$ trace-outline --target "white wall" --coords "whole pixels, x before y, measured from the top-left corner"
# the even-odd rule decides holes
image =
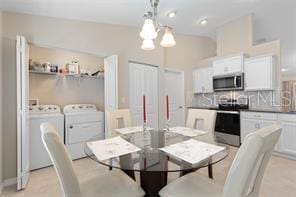
[[[14,50],[15,36],[18,34],[25,36],[30,42],[40,46],[51,46],[55,48],[67,49],[92,54],[103,57],[108,55],[115,54],[119,54],[119,108],[125,108],[129,107],[128,70],[128,60],[135,61],[159,66],[159,114],[164,114],[165,110],[165,104],[164,81],[163,79],[165,66],[177,66],[182,69],[186,70],[189,66],[198,65],[198,61],[210,56],[214,56],[216,52],[213,48],[207,46],[214,46],[214,42],[207,38],[202,37],[182,36],[179,40],[177,34],[176,38],[177,44],[173,50],[167,54],[175,54],[166,56],[167,50],[159,46],[160,40],[155,40],[156,49],[152,51],[144,51],[140,48],[142,40],[138,37],[140,29],[116,25],[111,25],[94,23],[37,16],[4,12],[3,16],[4,38],[4,90],[5,94],[4,103],[6,114],[4,122],[4,178],[8,179],[16,176],[16,124],[15,120],[16,116],[15,109],[15,54]],[[164,125],[165,121],[163,116],[159,115],[159,124]],[[188,58],[187,54],[196,55],[196,58]],[[191,73],[190,72],[188,85],[192,83]],[[192,87],[186,87],[187,92],[192,92]]]

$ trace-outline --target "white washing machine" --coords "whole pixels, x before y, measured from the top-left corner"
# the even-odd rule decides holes
[[[62,139],[64,140],[64,116],[61,112],[60,108],[55,105],[39,105],[35,106],[29,106],[30,130],[30,170],[34,170],[52,165],[50,158],[42,142],[40,126],[42,123],[47,122],[51,123],[56,129]]]
[[[63,112],[65,116],[65,144],[69,151],[71,155],[72,159],[77,159],[82,158],[86,156],[84,150],[85,143],[89,140],[95,138],[99,140],[104,138],[104,113],[97,110],[95,105],[89,104],[78,104],[74,105],[68,105],[64,107]]]

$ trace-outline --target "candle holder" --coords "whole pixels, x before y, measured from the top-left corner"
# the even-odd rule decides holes
[[[169,125],[169,120],[166,121],[165,131],[167,131],[168,132],[170,128]]]
[[[148,123],[144,122],[143,127],[143,138],[144,148],[145,150],[149,149],[149,137],[147,128],[147,124]]]

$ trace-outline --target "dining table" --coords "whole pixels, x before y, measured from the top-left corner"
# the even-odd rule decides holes
[[[169,129],[159,130],[152,129],[144,132],[136,132],[125,135],[120,135],[123,139],[138,147],[140,151],[135,152],[104,160],[99,160],[93,152],[91,148],[85,142],[84,151],[87,156],[94,161],[102,165],[109,167],[110,170],[116,169],[120,169],[133,179],[136,180],[136,174],[139,174],[138,178],[142,188],[146,192],[145,196],[159,196],[158,193],[163,187],[167,185],[168,179],[168,173],[178,173],[179,176],[183,176],[187,174],[195,171],[201,168],[211,167],[225,159],[229,153],[229,145],[222,143],[221,140],[214,139],[205,141],[207,143],[223,147],[223,150],[203,160],[193,164],[165,152],[162,148],[175,144],[188,141],[188,140],[193,139],[200,141],[204,141],[198,137],[191,137],[185,136],[179,133],[174,133],[167,130]],[[92,142],[97,141],[97,135],[87,141]]]

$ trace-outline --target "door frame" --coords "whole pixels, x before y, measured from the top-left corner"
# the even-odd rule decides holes
[[[18,35],[16,37],[16,86],[17,108],[17,115],[16,119],[17,123],[17,191],[25,188],[27,184],[30,175],[29,164],[30,160],[29,149],[29,144],[26,144],[26,139],[29,139],[29,126],[28,115],[29,117],[28,110],[28,104],[29,94],[28,90],[29,86],[28,80],[29,80],[28,72],[29,72],[27,65],[30,62],[26,62],[28,57],[28,45],[25,37]],[[27,93],[28,98],[24,97]]]
[[[160,85],[159,80],[160,82],[159,78],[160,74],[159,76],[159,67],[160,66],[146,63],[144,63],[136,61],[129,60],[128,63],[128,88],[129,94],[128,92],[129,98],[129,107],[130,109],[131,99],[131,86],[130,69],[130,63],[139,64],[143,65],[144,66],[148,66],[153,67],[157,69],[157,101],[156,103],[157,107],[156,105],[157,110],[156,112],[158,117],[157,118],[157,126],[158,128],[155,129],[158,129],[159,127],[160,126],[159,122],[160,124],[159,107],[159,89],[160,91],[159,83]]]
[[[183,70],[179,69],[171,68],[168,67],[164,69],[165,74],[167,72],[168,72],[180,74],[182,79],[182,84],[181,86],[182,90],[180,91],[184,92],[182,94],[181,102],[183,107],[182,120],[182,121],[185,126],[186,120],[186,111],[185,107],[186,105],[185,88],[185,72]],[[166,84],[164,84],[165,86],[166,89]],[[164,74],[164,78],[166,77]]]

